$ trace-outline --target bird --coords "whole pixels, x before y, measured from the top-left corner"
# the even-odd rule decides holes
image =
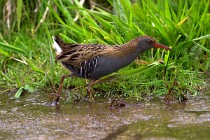
[[[55,58],[58,62],[59,60],[63,66],[70,71],[70,74],[61,76],[60,83],[58,90],[56,94],[57,98],[54,100],[56,105],[58,103],[63,85],[64,79],[71,77],[78,77],[88,79],[89,83],[87,85],[87,93],[92,97],[91,90],[91,85],[97,80],[105,76],[117,71],[133,62],[138,56],[147,50],[154,48],[161,48],[167,50],[172,50],[168,47],[155,41],[155,39],[149,36],[143,35],[145,36],[139,36],[124,44],[117,45],[97,44],[72,44],[64,42],[58,35],[53,37],[53,43],[52,47],[54,48],[56,54]]]

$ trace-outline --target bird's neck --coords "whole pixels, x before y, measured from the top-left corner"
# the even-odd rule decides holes
[[[126,66],[133,62],[138,56],[139,54],[143,52],[143,50],[138,49],[132,44],[125,44],[119,47],[116,47],[115,50],[112,55],[114,57],[112,57],[114,62],[118,62],[114,65],[117,65],[115,66],[121,68]]]
[[[146,50],[144,50],[140,48],[135,47],[137,46],[135,41],[130,41],[132,42],[129,42],[120,46],[115,47],[114,52],[113,56],[114,55],[116,57],[118,57],[122,59],[122,58],[129,59],[129,58],[132,59],[136,59],[134,58],[138,57],[139,54],[144,52]]]

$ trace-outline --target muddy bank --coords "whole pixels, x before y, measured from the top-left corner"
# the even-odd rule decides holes
[[[140,102],[137,104],[127,104],[125,108],[111,109],[107,109],[107,100],[103,100],[97,99],[95,103],[91,105],[89,103],[85,102],[74,104],[66,104],[62,103],[60,112],[54,108],[45,106],[46,101],[48,100],[46,94],[29,94],[20,98],[19,100],[15,100],[11,95],[2,94],[0,101],[0,139],[96,139],[141,139],[172,139],[170,140],[179,139],[208,139],[210,136],[209,129],[210,131],[210,93],[207,92],[196,99],[191,99],[186,102],[181,104],[177,103],[169,104],[165,104],[163,100],[159,98],[154,98],[149,101]]]

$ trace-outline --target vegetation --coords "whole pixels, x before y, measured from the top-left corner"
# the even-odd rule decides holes
[[[88,1],[84,4],[78,0],[71,1],[67,0],[29,1],[18,0],[13,3],[8,0],[0,0],[0,6],[2,10],[0,12],[1,17],[0,40],[0,85],[3,92],[9,91],[15,89],[19,89],[16,95],[17,99],[23,90],[27,90],[30,92],[38,92],[43,89],[50,93],[54,85],[58,87],[61,75],[69,72],[60,65],[56,63],[54,57],[54,52],[51,47],[52,41],[51,36],[58,34],[65,40],[70,43],[89,43],[112,44],[122,44],[132,39],[137,36],[144,35],[152,36],[162,43],[171,47],[173,51],[172,52],[161,50],[152,50],[145,53],[136,61],[127,67],[118,72],[118,79],[111,82],[103,82],[94,86],[94,92],[96,96],[107,97],[118,94],[139,100],[146,95],[161,95],[169,93],[181,97],[185,94],[196,96],[199,90],[206,86],[202,74],[208,70],[210,59],[210,17],[209,0],[188,0],[184,1],[168,0],[137,0],[133,1],[125,0],[110,0],[104,3],[95,3],[87,4]],[[84,79],[75,78],[66,80],[64,87],[68,88],[81,87],[86,83]],[[82,95],[86,94],[84,88],[76,88],[73,93]]]

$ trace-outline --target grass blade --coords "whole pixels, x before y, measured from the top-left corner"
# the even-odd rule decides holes
[[[20,31],[21,18],[22,12],[23,3],[22,0],[18,0],[17,3],[17,23],[18,31]]]
[[[2,42],[0,42],[0,48],[4,50],[8,50],[6,51],[16,53],[24,54],[25,52],[25,51],[18,47],[13,46],[8,44],[6,44]]]

